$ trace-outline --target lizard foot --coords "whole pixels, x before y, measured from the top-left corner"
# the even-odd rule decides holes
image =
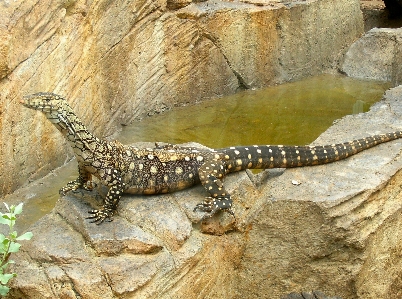
[[[66,195],[66,193],[70,191],[74,191],[78,189],[83,189],[88,191],[92,191],[95,186],[96,188],[96,183],[95,183],[91,181],[87,181],[86,183],[82,183],[78,177],[76,180],[71,181],[64,187],[59,190],[59,194],[64,195],[62,196]]]
[[[234,213],[231,209],[232,205],[232,200],[229,198],[223,198],[225,197],[220,198],[206,197],[203,203],[197,204],[193,211],[200,210],[204,212],[206,212],[202,218],[201,217],[201,221],[211,217],[219,211],[225,211],[232,215],[235,219],[235,215]]]
[[[91,216],[85,218],[88,219],[92,219],[91,223],[95,223],[98,225],[102,223],[106,220],[109,222],[113,221],[113,217],[114,211],[110,209],[106,209],[104,208],[101,210],[92,210],[87,213],[92,214]]]

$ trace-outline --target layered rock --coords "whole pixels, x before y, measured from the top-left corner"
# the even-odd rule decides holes
[[[42,176],[71,158],[71,153],[58,133],[42,116],[23,108],[18,102],[22,95],[40,91],[51,91],[65,96],[84,122],[99,137],[109,136],[118,131],[120,124],[127,124],[137,118],[161,112],[174,106],[235,92],[238,88],[256,88],[317,74],[335,65],[340,55],[363,31],[363,23],[358,1],[340,0],[285,1],[185,1],[181,0],[91,1],[68,1],[48,0],[44,1],[5,1],[1,3],[0,38],[0,170],[0,195],[7,194],[28,181]]]

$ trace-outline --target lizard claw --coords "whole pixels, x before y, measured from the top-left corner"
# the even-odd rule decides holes
[[[65,196],[67,192],[71,191],[75,191],[76,190],[80,187],[78,183],[76,181],[72,181],[68,183],[67,184],[67,185],[59,190],[59,194]]]
[[[230,199],[220,198],[206,197],[203,203],[197,204],[193,210],[194,212],[199,209],[200,210],[204,212],[206,212],[201,219],[201,221],[211,217],[219,211],[225,211],[232,215],[235,219],[235,215],[234,213],[231,209],[232,204],[232,200]]]
[[[103,209],[101,210],[92,210],[88,211],[88,213],[93,215],[86,217],[86,219],[92,219],[91,223],[96,223],[98,226],[106,220],[109,222],[113,221],[113,211],[107,209]]]
[[[193,210],[194,213],[198,209],[205,212],[211,212],[212,210],[213,198],[211,197],[206,197],[204,201],[201,203],[197,204]]]

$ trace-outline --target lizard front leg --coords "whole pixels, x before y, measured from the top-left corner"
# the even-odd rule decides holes
[[[121,174],[117,170],[113,169],[106,169],[104,175],[101,179],[103,184],[110,186],[110,188],[104,200],[102,208],[99,210],[94,209],[88,212],[93,215],[86,218],[93,220],[90,222],[95,222],[96,224],[100,224],[106,220],[111,221],[113,220],[113,216],[117,209],[118,203],[123,193],[125,184],[122,181]]]
[[[80,165],[78,165],[78,169],[79,175],[77,179],[69,182],[68,181],[67,185],[59,190],[59,194],[65,195],[68,191],[74,191],[78,189],[84,189],[90,191],[93,189],[92,175],[87,171]]]
[[[202,184],[210,196],[205,198],[204,202],[197,204],[193,211],[195,211],[198,209],[202,211],[206,212],[202,219],[203,220],[209,217],[211,217],[219,211],[228,211],[233,217],[234,215],[232,209],[232,200],[229,193],[225,189],[223,185],[222,180],[225,174],[225,166],[223,162],[218,160],[214,160],[210,162],[206,161],[199,169],[199,176]]]

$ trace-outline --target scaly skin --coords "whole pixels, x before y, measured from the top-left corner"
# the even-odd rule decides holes
[[[209,195],[204,201],[194,208],[206,212],[203,218],[210,217],[220,210],[226,211],[232,214],[232,200],[229,193],[225,190],[222,181],[226,174],[247,169],[290,168],[325,164],[335,162],[382,143],[397,139],[402,137],[401,131],[368,137],[354,141],[337,144],[321,146],[279,146],[261,145],[241,146],[218,149],[209,149],[186,147],[171,145],[161,146],[157,145],[153,148],[140,148],[124,145],[116,141],[112,142],[107,142],[92,135],[78,118],[65,99],[53,93],[39,93],[23,97],[21,103],[26,107],[37,110],[42,111],[46,116],[66,138],[72,147],[77,158],[79,175],[77,179],[70,182],[59,191],[63,193],[80,188],[91,190],[91,176],[97,177],[101,183],[109,187],[108,193],[100,210],[92,210],[88,218],[99,224],[106,220],[111,221],[123,193],[140,194],[153,194],[174,192],[201,183]]]

